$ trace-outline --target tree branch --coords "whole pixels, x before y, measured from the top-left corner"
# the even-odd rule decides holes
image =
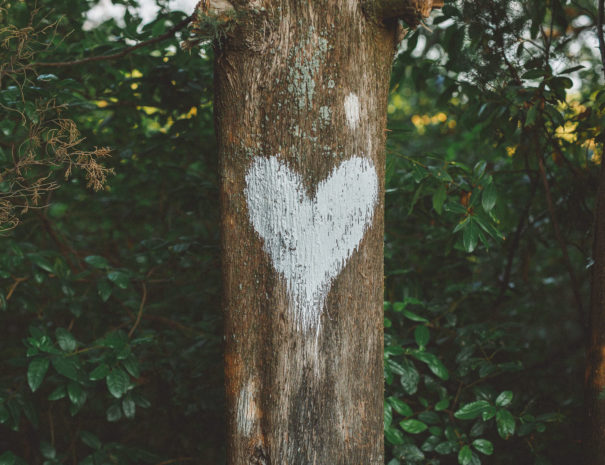
[[[387,20],[402,19],[411,27],[415,27],[419,25],[424,18],[428,17],[433,9],[441,8],[444,4],[444,0],[364,0],[362,7],[366,14],[375,19],[382,21]]]
[[[602,70],[605,76],[605,40],[603,30],[605,14],[605,0],[599,0],[598,8],[597,29],[597,33],[602,64],[603,66]]]
[[[93,62],[118,59],[125,56],[140,48],[159,42],[163,41],[174,36],[177,32],[185,27],[193,20],[193,16],[190,16],[182,21],[166,32],[157,37],[141,42],[133,46],[125,48],[119,52],[109,55],[94,56],[67,62],[37,62],[30,65],[33,67],[68,67]]]
[[[553,226],[555,236],[562,253],[564,263],[569,275],[572,290],[576,304],[576,308],[578,315],[580,325],[585,332],[587,328],[586,319],[584,313],[581,293],[577,279],[567,251],[567,246],[561,233],[560,227],[555,215],[554,206],[546,174],[544,161],[542,157],[539,157],[539,171],[545,190],[547,206]]]

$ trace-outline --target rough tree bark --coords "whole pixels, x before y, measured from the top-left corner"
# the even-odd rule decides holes
[[[228,464],[319,465],[383,464],[383,239],[386,108],[391,66],[397,39],[397,18],[403,18],[413,27],[439,0],[364,1],[357,0],[305,1],[301,0],[203,1],[197,6],[201,15],[212,15],[220,31],[215,64],[215,117],[220,159],[225,322],[225,353],[228,418]]]

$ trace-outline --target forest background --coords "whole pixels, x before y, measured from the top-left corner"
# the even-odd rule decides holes
[[[116,0],[118,16],[92,24],[89,12],[96,2],[77,0],[0,1],[0,304],[0,464],[224,464],[224,418],[217,157],[213,128],[213,43],[187,27],[188,14],[157,0],[158,14],[143,21],[135,0]],[[583,395],[595,200],[602,154],[605,97],[597,39],[597,2],[588,0],[449,1],[419,28],[407,31],[394,62],[388,124],[385,259],[385,431],[387,464],[580,464],[585,440]]]

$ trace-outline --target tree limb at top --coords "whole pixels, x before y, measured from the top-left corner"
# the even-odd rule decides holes
[[[402,19],[411,27],[415,27],[419,25],[423,18],[427,18],[432,10],[440,8],[444,6],[444,0],[363,0],[363,9],[368,15],[378,20],[384,21],[385,20]]]

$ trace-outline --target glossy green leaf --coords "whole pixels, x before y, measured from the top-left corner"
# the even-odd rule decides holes
[[[49,367],[50,361],[46,358],[39,358],[32,360],[29,364],[27,372],[27,379],[30,389],[34,392],[39,388],[42,382]]]
[[[433,193],[432,200],[433,207],[438,214],[441,214],[443,210],[443,206],[447,196],[447,190],[445,184],[440,184],[436,191]]]
[[[467,225],[463,230],[463,246],[467,253],[471,253],[475,250],[478,241],[479,235],[479,229],[477,225],[473,221],[469,221]]]
[[[496,406],[501,407],[507,406],[508,405],[512,402],[513,396],[513,392],[511,391],[504,391],[499,394],[495,401]]]
[[[460,450],[458,454],[458,463],[461,465],[468,465],[471,463],[472,457],[472,452],[469,446],[468,445],[464,445]]]
[[[132,398],[129,396],[125,396],[122,401],[122,409],[125,417],[129,419],[133,419],[135,416],[136,409],[136,405]]]
[[[129,382],[130,382],[128,374],[120,368],[115,368],[106,376],[106,384],[108,389],[112,396],[116,398],[121,398],[126,392],[129,386]]]
[[[80,431],[80,437],[83,443],[92,448],[97,450],[101,449],[102,445],[102,443],[98,437],[94,434],[90,432],[83,430],[84,431]]]
[[[493,183],[490,183],[483,189],[482,194],[482,207],[486,212],[490,212],[494,207],[496,203],[497,199],[497,192],[495,187]]]
[[[496,412],[496,421],[497,429],[499,434],[503,439],[507,439],[514,434],[516,425],[515,420],[511,413],[508,411],[503,409]]]
[[[414,333],[415,341],[419,347],[424,348],[428,343],[430,339],[430,333],[428,327],[423,325],[420,325],[415,328]]]
[[[493,445],[489,440],[483,439],[477,439],[473,441],[472,446],[478,451],[485,455],[492,455],[494,451],[494,449]]]
[[[425,318],[417,314],[406,309],[405,309],[400,312],[404,315],[404,316],[412,321],[424,323],[428,323],[429,321]]]
[[[103,363],[102,364],[98,366],[90,373],[89,378],[90,380],[94,381],[104,379],[109,374],[110,370],[109,366],[107,364]]]
[[[93,267],[103,269],[109,268],[109,264],[107,260],[103,257],[95,255],[91,255],[84,258],[85,262]]]
[[[399,423],[402,429],[407,432],[413,434],[417,434],[423,432],[428,429],[428,425],[421,421],[414,419],[408,419],[402,421]]]
[[[409,405],[401,400],[391,396],[387,400],[394,410],[400,415],[404,416],[404,417],[413,415],[413,411]]]
[[[403,444],[405,440],[404,437],[403,432],[399,429],[395,427],[386,427],[385,430],[385,438],[387,442],[394,445]]]
[[[458,410],[454,413],[454,417],[461,420],[471,420],[476,418],[480,416],[484,410],[490,406],[489,402],[482,400],[468,403],[463,406]]]
[[[70,352],[74,351],[77,347],[77,343],[73,335],[67,330],[63,328],[57,328],[55,332],[58,344],[63,351]]]

